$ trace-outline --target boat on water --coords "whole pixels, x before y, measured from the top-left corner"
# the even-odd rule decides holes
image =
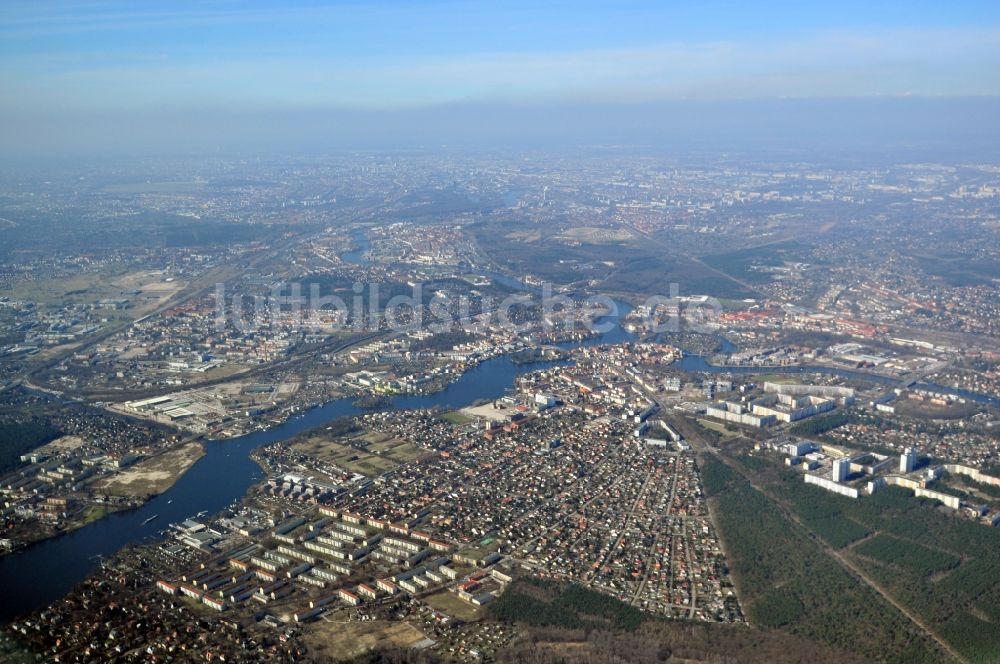
[[[171,499],[170,498],[167,502],[167,504],[170,504],[174,501]]]
[[[145,525],[157,518],[158,518],[159,514],[151,516],[142,522],[142,525]]]

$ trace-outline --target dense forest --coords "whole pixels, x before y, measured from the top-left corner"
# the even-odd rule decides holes
[[[516,623],[524,630],[525,636],[497,655],[497,661],[508,663],[648,663],[686,660],[711,663],[769,664],[776,661],[805,664],[851,664],[865,660],[860,657],[780,631],[766,631],[739,625],[694,623],[683,621],[669,621],[647,614],[614,598],[572,583],[526,577],[515,580],[510,588],[490,606],[490,618]]]
[[[855,654],[836,650],[828,646],[777,630],[763,630],[737,625],[663,621],[645,621],[638,629],[629,632],[600,629],[583,630],[554,627],[524,627],[525,636],[497,654],[496,660],[506,664],[658,664],[664,662],[687,662],[705,664],[773,664],[778,661],[787,664],[859,664],[867,660]]]
[[[791,428],[791,432],[800,436],[813,436],[821,434],[846,424],[850,421],[850,415],[842,412],[838,412],[830,415],[809,418],[795,425]]]
[[[495,618],[507,622],[518,622],[538,627],[593,628],[609,627],[617,630],[634,631],[645,620],[654,618],[637,609],[608,595],[578,585],[528,577],[519,579],[496,601],[490,605],[490,612]]]
[[[931,639],[873,590],[864,585],[824,552],[808,533],[786,517],[777,504],[751,485],[744,477],[715,458],[708,458],[703,471],[706,493],[712,498],[730,564],[746,612],[755,626],[776,628],[878,661],[906,663],[947,661],[947,657]]]
[[[58,437],[61,433],[52,426],[40,422],[26,421],[24,422],[10,422],[0,424],[0,473],[4,473],[20,464],[20,456]]]
[[[799,474],[749,456],[735,459],[752,470],[756,481],[796,514],[809,531],[831,547],[838,550],[894,598],[927,623],[943,639],[970,662],[995,662],[1000,648],[1000,530],[976,523],[938,506],[935,500],[915,498],[909,490],[889,486],[874,495],[852,500],[803,483]],[[705,467],[706,491],[735,491],[745,497],[747,489],[740,474],[714,459]],[[773,620],[787,619],[789,600],[773,601],[764,605]],[[750,489],[757,496],[773,505],[761,492]],[[720,504],[721,519],[730,520]],[[730,537],[723,526],[727,544],[734,545]],[[792,524],[785,518],[785,530]]]

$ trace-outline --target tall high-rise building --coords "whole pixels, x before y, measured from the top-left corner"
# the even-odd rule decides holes
[[[907,473],[911,472],[915,469],[917,461],[917,453],[915,448],[909,447],[904,450],[904,451],[900,458],[899,471],[903,473]]]
[[[837,482],[841,482],[845,481],[850,473],[850,459],[844,458],[842,459],[838,459],[833,462],[832,479]]]

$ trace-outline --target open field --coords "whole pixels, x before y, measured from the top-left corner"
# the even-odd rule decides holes
[[[374,476],[383,473],[399,464],[411,461],[424,452],[418,448],[402,441],[391,440],[371,444],[370,451],[353,447],[347,444],[327,440],[321,437],[313,437],[294,445],[295,449],[347,470],[369,476]]]
[[[800,377],[794,375],[784,374],[763,374],[754,377],[760,382],[768,382],[780,384],[797,384],[801,379]]]
[[[394,436],[386,433],[366,430],[365,432],[353,437],[352,440],[362,442],[367,446],[372,446],[388,442],[394,440]]]
[[[97,488],[111,495],[118,495],[134,497],[156,495],[165,491],[204,454],[204,448],[200,443],[192,442],[143,461],[99,483]]]
[[[982,406],[973,402],[961,403],[955,402],[948,405],[938,405],[930,403],[906,399],[899,399],[894,404],[897,413],[903,416],[912,417],[916,419],[948,419],[953,420],[966,419],[984,410]]]
[[[108,317],[138,316],[152,310],[186,286],[182,281],[164,281],[162,274],[156,271],[139,271],[119,274],[90,273],[77,275],[68,278],[19,283],[12,288],[1,292],[15,299],[29,299],[45,304],[90,303],[105,299],[127,298],[131,306],[124,310],[108,309]]]
[[[477,406],[473,406],[462,408],[459,412],[471,419],[478,418],[488,419],[493,421],[502,422],[506,420],[510,413],[509,409],[498,409],[493,407],[492,403],[487,403]]]
[[[76,449],[85,443],[79,436],[67,435],[52,441],[38,448],[39,452],[47,453],[71,450]]]
[[[613,229],[583,226],[585,227],[580,227],[568,228],[554,238],[557,240],[567,240],[579,242],[597,243],[608,242],[620,242],[630,240],[634,238],[634,234],[624,229]]]
[[[505,235],[506,239],[528,242],[537,242],[541,240],[543,236],[539,231],[513,231]]]
[[[480,618],[483,613],[483,609],[461,599],[454,593],[444,590],[427,597],[423,600],[431,607],[452,617],[452,618],[464,621],[472,621]]]
[[[426,453],[427,451],[405,441],[393,440],[371,445],[369,449],[379,454],[380,456],[387,457],[398,463],[406,463],[412,461]]]
[[[124,509],[128,509],[128,507],[118,507],[106,505],[91,505],[84,509],[82,513],[78,517],[74,517],[68,524],[67,530],[72,530],[76,528],[82,527],[101,519],[108,515]]]
[[[111,512],[110,508],[103,506],[93,506],[86,509],[81,518],[81,526],[99,520]]]
[[[321,620],[308,625],[303,636],[313,658],[320,661],[343,661],[352,659],[376,648],[410,648],[426,638],[422,632],[411,624],[383,621],[357,622],[328,622]]]
[[[440,418],[453,424],[460,425],[466,424],[475,420],[475,418],[467,415],[460,411],[452,411],[443,414]]]
[[[697,421],[699,425],[705,428],[716,432],[727,438],[735,437],[740,435],[740,432],[732,430],[725,426],[724,424],[710,420],[699,418]]]
[[[12,289],[3,289],[12,299],[28,299],[47,304],[59,304],[65,301],[76,302],[93,301],[103,298],[115,297],[120,295],[122,289],[106,283],[107,276],[96,274],[83,274],[67,278],[43,280],[16,284]]]

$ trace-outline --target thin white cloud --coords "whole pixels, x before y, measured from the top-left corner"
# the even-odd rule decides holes
[[[116,5],[102,2],[86,3],[31,3],[13,3],[0,11],[0,37],[45,37],[92,33],[187,28],[225,24],[266,24],[278,21],[327,20],[349,13],[355,15],[366,10],[370,5],[348,2],[333,6],[298,6],[286,4],[265,8],[251,8],[238,3],[216,3],[215,7],[170,11],[146,9],[139,4]]]
[[[362,58],[264,58],[178,64],[145,56],[120,65],[109,55],[102,66],[81,67],[68,55],[31,60],[0,58],[0,95],[4,105],[25,108],[44,103],[71,108],[250,105],[260,107],[407,107],[463,101],[535,102],[578,99],[592,101],[644,101],[687,98],[714,99],[896,95],[911,94],[931,96],[1000,95],[1000,30],[993,28],[826,32],[791,40],[672,43],[646,47],[535,53],[482,53],[456,57],[434,56]]]

